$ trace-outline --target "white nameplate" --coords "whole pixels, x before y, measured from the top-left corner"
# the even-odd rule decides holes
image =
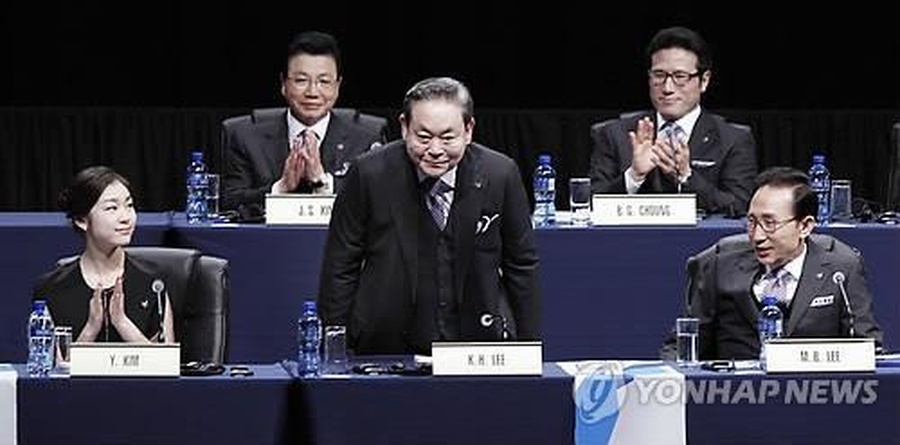
[[[147,344],[117,343],[72,343],[70,353],[70,376],[137,376],[176,377],[180,375],[180,344],[161,344],[157,343]]]
[[[592,221],[595,226],[646,225],[697,225],[696,194],[661,194],[609,195],[594,194],[592,198]]]
[[[765,367],[767,372],[870,372],[875,370],[875,341],[870,338],[837,338],[819,339],[783,338],[769,341],[766,345],[765,355],[766,359]]]
[[[432,344],[432,355],[433,375],[449,376],[454,375],[542,375],[542,343],[538,341],[521,341],[517,342],[436,342]]]
[[[265,200],[266,224],[320,225],[329,225],[335,195],[325,194],[318,195],[312,194],[267,194]]]

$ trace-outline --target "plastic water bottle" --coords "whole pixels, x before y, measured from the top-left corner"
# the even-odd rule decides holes
[[[832,210],[830,204],[830,192],[831,188],[830,173],[826,165],[825,156],[821,154],[814,154],[812,164],[808,172],[810,186],[817,196],[818,200],[817,222],[823,225],[828,224],[831,219]]]
[[[757,324],[759,334],[760,346],[760,354],[759,359],[761,367],[765,368],[765,346],[767,341],[773,339],[782,337],[783,328],[783,313],[777,305],[777,298],[773,295],[768,295],[763,298],[763,307],[760,312]]]
[[[32,306],[32,311],[29,317],[28,328],[28,334],[29,348],[27,365],[28,375],[36,377],[47,377],[52,369],[54,360],[54,324],[45,300],[34,300]]]
[[[203,157],[203,152],[199,151],[195,151],[191,153],[191,159],[187,169],[186,184],[186,212],[188,224],[196,224],[206,221],[207,217],[207,178],[206,180],[207,169]]]
[[[312,300],[306,300],[303,305],[302,314],[298,320],[297,331],[298,357],[298,374],[304,378],[313,378],[318,376],[320,371],[320,348],[322,336],[322,332],[321,321],[318,315],[316,302]]]
[[[533,216],[533,223],[535,227],[551,227],[555,225],[556,219],[555,196],[555,185],[556,173],[552,165],[552,159],[550,154],[541,154],[538,158],[538,164],[534,172],[533,181],[533,189],[535,201],[535,208]]]

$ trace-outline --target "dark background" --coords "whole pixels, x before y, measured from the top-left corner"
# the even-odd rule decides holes
[[[0,26],[3,55],[0,72],[0,159],[5,173],[0,180],[0,210],[40,210],[53,208],[56,193],[81,166],[97,163],[110,164],[132,178],[144,210],[180,209],[183,196],[183,171],[189,149],[202,148],[218,163],[218,121],[256,107],[281,105],[277,82],[288,40],[297,32],[312,28],[330,32],[339,38],[346,62],[339,106],[354,107],[393,118],[405,90],[416,80],[433,75],[452,75],[468,84],[476,100],[476,138],[513,156],[527,176],[539,151],[554,153],[561,178],[586,173],[589,148],[587,137],[590,123],[627,111],[648,107],[644,47],[658,28],[678,24],[698,29],[714,48],[714,79],[703,106],[753,126],[760,150],[760,167],[781,163],[806,169],[813,149],[828,153],[835,176],[854,179],[854,193],[880,202],[887,198],[891,125],[898,117],[900,98],[900,15],[895,2],[845,2],[834,6],[793,4],[658,2],[545,2],[532,6],[515,3],[324,2],[187,4],[171,1],[88,4],[31,2],[4,6]]]

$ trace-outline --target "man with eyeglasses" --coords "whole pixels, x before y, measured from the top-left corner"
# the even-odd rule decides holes
[[[882,342],[882,332],[873,314],[873,301],[866,282],[866,274],[862,258],[858,251],[831,236],[812,234],[816,221],[818,200],[808,184],[808,176],[799,170],[783,167],[775,167],[762,172],[757,179],[758,186],[750,202],[747,220],[747,235],[733,235],[723,239],[688,261],[688,314],[700,319],[700,346],[699,355],[701,359],[754,359],[758,357],[760,346],[756,325],[763,295],[775,295],[784,314],[784,335],[788,337],[812,337],[829,338],[854,336],[874,338],[879,349]],[[850,309],[845,306],[838,276],[843,278]],[[672,353],[673,342],[669,341],[663,349],[664,357]]]
[[[712,58],[708,46],[698,33],[686,28],[675,27],[660,30],[647,47],[649,94],[654,110],[623,115],[619,120],[597,123],[591,127],[592,149],[590,172],[593,192],[605,194],[666,193],[696,193],[699,209],[706,212],[737,216],[745,214],[757,169],[755,140],[749,128],[728,123],[720,116],[708,112],[701,107],[701,96],[709,87],[712,77]]]
[[[466,86],[453,78],[427,78],[413,85],[405,96],[399,120],[403,138],[363,155],[352,167],[334,204],[321,270],[318,306],[325,324],[347,325],[349,347],[358,355],[393,354],[430,354],[433,341],[493,341],[540,338],[540,301],[537,277],[538,259],[530,216],[530,204],[517,166],[512,158],[472,141],[475,122],[473,100]]]
[[[281,77],[281,93],[288,105],[287,109],[258,110],[250,115],[228,119],[223,122],[222,139],[225,161],[222,183],[222,207],[227,210],[238,210],[245,219],[262,216],[264,196],[268,193],[335,193],[340,190],[342,177],[358,155],[385,141],[387,121],[383,118],[360,113],[354,110],[333,108],[339,96],[342,79],[340,51],[335,37],[325,33],[310,31],[298,34],[289,45],[285,69]]]

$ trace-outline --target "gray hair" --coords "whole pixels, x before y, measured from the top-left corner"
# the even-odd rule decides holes
[[[434,77],[422,80],[418,82],[409,89],[405,95],[403,105],[403,116],[408,123],[410,117],[412,105],[417,102],[435,100],[444,100],[457,103],[463,108],[463,121],[467,124],[471,122],[474,116],[474,104],[470,93],[467,87],[462,83],[450,77]]]

